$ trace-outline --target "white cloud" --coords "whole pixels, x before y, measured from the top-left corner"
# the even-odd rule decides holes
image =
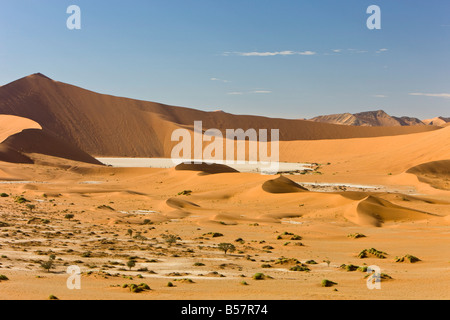
[[[317,52],[309,51],[303,51],[299,52],[289,50],[285,51],[265,52],[226,52],[223,54],[227,56],[231,54],[248,57],[253,56],[263,57],[274,56],[279,56],[300,55],[315,55],[316,53]]]
[[[378,49],[380,50],[376,51],[376,53],[380,53],[388,51],[389,50],[385,48],[381,48],[383,49]]]
[[[242,92],[230,92],[226,94],[230,95],[241,95],[245,93]]]
[[[264,90],[254,90],[256,91],[252,91],[249,93],[262,94],[267,94],[272,93],[272,91]]]
[[[445,98],[450,99],[450,93],[430,94],[432,93],[409,93],[409,95],[416,96],[436,97],[441,98]]]
[[[333,49],[335,50],[331,50],[336,53],[339,53],[343,50],[341,49]]]
[[[378,95],[374,95],[373,97],[380,98],[388,98],[386,97],[388,96],[384,95],[376,94]]]
[[[225,80],[217,78],[210,78],[211,81],[217,81],[226,83],[230,83],[232,81],[226,80]]]

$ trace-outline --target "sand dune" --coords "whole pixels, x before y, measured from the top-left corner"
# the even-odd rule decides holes
[[[440,161],[435,161],[422,164],[409,169],[407,172],[416,175],[420,181],[427,183],[436,188],[446,190],[450,190],[450,160],[444,160]]]
[[[34,120],[49,132],[66,141],[73,143],[86,152],[95,156],[146,157],[169,157],[174,144],[170,140],[173,130],[180,128],[192,129],[194,121],[202,120],[204,129],[217,128],[223,132],[227,129],[280,129],[280,139],[284,141],[300,140],[337,139],[399,135],[436,130],[438,127],[426,126],[400,127],[353,127],[320,123],[302,120],[275,119],[257,116],[235,115],[222,112],[205,112],[186,108],[169,106],[156,103],[135,100],[99,94],[70,85],[52,80],[40,74],[35,74],[0,87],[0,113],[21,116]]]
[[[359,202],[356,209],[357,213],[358,223],[372,225],[378,227],[382,226],[386,222],[397,222],[402,221],[423,220],[431,218],[433,215],[428,213],[399,206],[378,197],[370,196],[360,202]]]
[[[4,141],[10,136],[20,132],[26,129],[41,129],[41,126],[36,122],[32,120],[25,118],[16,116],[8,115],[0,115],[0,144]]]
[[[262,189],[267,192],[270,193],[290,193],[303,192],[308,191],[307,189],[299,185],[298,184],[282,175],[281,174],[278,178],[271,180],[267,181],[262,185]]]
[[[82,162],[101,165],[101,163],[75,146],[68,143],[50,133],[45,130],[37,129],[26,129],[21,132],[12,135],[5,140],[1,145],[17,151],[23,154],[28,154],[37,153]]]

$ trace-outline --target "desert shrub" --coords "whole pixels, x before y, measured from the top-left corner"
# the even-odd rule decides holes
[[[306,272],[310,271],[310,270],[307,266],[301,265],[297,265],[290,268],[291,271]]]
[[[0,196],[1,197],[9,197],[9,195],[5,193],[1,193]]]
[[[194,262],[194,266],[204,266],[206,265],[200,262],[196,262],[195,264]]]
[[[15,202],[21,204],[28,202],[31,202],[22,196],[16,196],[14,199]]]
[[[300,264],[300,261],[298,259],[294,258],[290,258],[280,257],[275,262],[275,264],[282,264],[280,265],[289,264]]]
[[[365,249],[361,251],[358,255],[358,258],[368,258],[370,254],[376,257],[381,259],[385,259],[387,254],[387,253],[380,251],[374,248],[369,248],[371,249]]]
[[[263,264],[262,263],[261,268],[270,268],[273,267],[269,264]]]
[[[368,267],[366,266],[359,266],[357,270],[361,272],[367,272]]]
[[[4,222],[0,221],[0,228],[7,227],[9,226],[9,224]]]
[[[190,190],[184,190],[180,192],[179,191],[178,195],[187,195],[187,196],[191,195],[192,191]]]
[[[59,298],[55,297],[57,296],[51,295],[50,295],[48,299],[51,300],[59,300]]]
[[[4,276],[6,275],[1,275],[0,273],[0,281],[4,281],[9,280],[8,277]]]
[[[176,279],[172,280],[175,281],[183,283],[195,283],[192,279],[186,278],[182,278],[184,279]]]
[[[336,285],[338,284],[334,282],[326,279],[324,279],[323,281],[322,279],[321,286],[324,287],[330,287],[334,285]]]
[[[88,258],[92,256],[92,252],[88,251],[83,253],[82,252],[81,257]]]
[[[171,246],[177,242],[178,238],[176,235],[169,234],[165,234],[162,236],[166,243],[170,246]]]
[[[301,240],[302,240],[302,237],[298,235],[294,235],[289,239],[294,241]]]
[[[243,244],[246,242],[241,238],[239,238],[234,241],[242,244]]]
[[[353,234],[349,234],[347,237],[355,239],[366,237],[364,234],[359,233],[355,233]]]
[[[167,287],[174,287],[173,283],[172,282],[168,282]]]
[[[356,271],[359,267],[351,264],[348,265],[344,264],[343,264],[339,267],[342,269],[346,270],[348,272]]]
[[[256,280],[263,280],[267,277],[262,273],[256,273],[253,275],[253,279]]]
[[[246,286],[249,284],[245,281],[241,281],[240,284]]]
[[[121,287],[124,288],[129,288],[130,292],[137,293],[143,292],[144,291],[148,291],[152,289],[146,284],[145,283],[141,283],[142,284],[125,284]]]
[[[405,262],[414,263],[422,260],[412,255],[408,254],[404,255],[406,256],[401,257],[397,257],[395,258],[395,262]]]
[[[218,237],[222,237],[223,235],[222,233],[214,232],[211,232],[203,234],[203,236],[215,238]]]
[[[304,263],[308,264],[316,264],[318,263],[314,260],[309,260]]]
[[[54,258],[50,257],[48,261],[40,262],[40,267],[48,272],[50,272],[50,269],[52,269],[54,264]]]

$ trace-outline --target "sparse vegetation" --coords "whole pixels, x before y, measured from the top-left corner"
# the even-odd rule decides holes
[[[8,277],[4,276],[6,275],[1,275],[0,273],[0,281],[5,281],[9,280]]]
[[[395,258],[395,262],[403,262],[414,263],[422,260],[412,255],[408,254],[404,255],[406,256],[401,257],[397,257]]]
[[[48,261],[40,262],[40,267],[48,272],[54,267],[54,263],[55,257],[54,255],[50,255],[50,256]]]
[[[255,280],[262,280],[266,279],[266,276],[262,273],[255,273],[252,278]]]
[[[171,234],[166,234],[162,235],[162,237],[168,245],[169,247],[176,243],[178,239],[179,238],[175,235]]]
[[[367,258],[371,255],[380,259],[385,259],[387,254],[388,253],[384,252],[378,250],[374,248],[369,248],[371,249],[365,249],[360,252],[357,257],[361,259],[366,258]]]
[[[352,233],[354,234],[349,234],[347,237],[355,239],[366,237],[364,234],[358,233]]]
[[[292,267],[291,266],[290,271],[307,272],[311,270],[307,267],[308,266],[303,265],[297,265]]]
[[[214,232],[211,232],[203,234],[204,237],[210,237],[214,238],[218,237],[222,237],[223,235],[222,233]]]
[[[336,285],[338,284],[334,282],[326,279],[324,279],[323,281],[322,279],[321,286],[324,287],[331,287],[335,285]]]
[[[145,291],[150,291],[151,289],[147,284],[143,283],[139,284],[125,284],[121,287],[124,288],[129,288],[130,292],[137,293],[139,293]]]
[[[15,202],[21,204],[28,202],[31,202],[22,196],[16,196],[14,199]]]

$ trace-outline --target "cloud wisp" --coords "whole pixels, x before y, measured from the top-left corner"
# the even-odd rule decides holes
[[[288,50],[286,51],[262,52],[252,51],[254,52],[226,52],[223,54],[227,56],[229,55],[233,55],[249,57],[260,57],[279,56],[285,56],[298,55],[309,56],[316,55],[316,52],[312,51],[299,51],[301,52]]]
[[[433,93],[409,93],[409,95],[414,96],[423,96],[430,97],[445,98],[450,99],[450,93],[441,93],[437,94]]]

